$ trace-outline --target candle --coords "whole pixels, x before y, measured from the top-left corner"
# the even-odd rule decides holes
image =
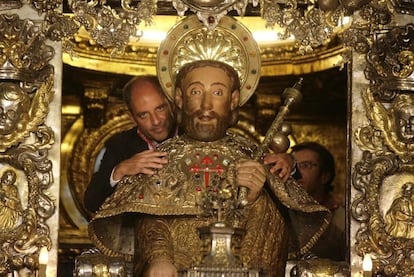
[[[43,246],[40,251],[39,256],[39,277],[46,277],[46,273],[48,260],[48,252],[47,247]]]
[[[372,277],[372,271],[373,265],[372,260],[370,254],[365,254],[363,259],[363,263],[362,268],[363,266],[363,277]]]

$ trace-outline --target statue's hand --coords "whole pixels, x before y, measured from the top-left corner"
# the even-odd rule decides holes
[[[252,160],[240,160],[236,165],[236,180],[238,185],[246,187],[249,189],[247,196],[247,201],[250,203],[254,202],[259,196],[262,189],[266,180],[265,170],[262,164],[256,161]]]
[[[163,259],[155,259],[150,262],[147,272],[146,270],[146,272],[145,277],[178,277],[177,269],[176,268],[172,263],[171,261]]]

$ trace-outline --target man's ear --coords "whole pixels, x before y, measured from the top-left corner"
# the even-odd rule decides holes
[[[182,92],[180,88],[176,88],[175,93],[175,105],[180,109],[182,109],[183,97]]]
[[[238,90],[234,90],[231,95],[231,111],[235,110],[238,107],[240,99],[240,91]]]
[[[325,184],[326,184],[331,177],[331,174],[330,173],[325,171],[326,172],[322,172],[322,176],[321,180],[322,178],[322,183]]]

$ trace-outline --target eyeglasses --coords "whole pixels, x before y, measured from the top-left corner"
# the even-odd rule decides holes
[[[297,167],[302,170],[303,169],[311,169],[311,168],[319,166],[319,165],[320,164],[309,161],[305,161],[297,163]]]

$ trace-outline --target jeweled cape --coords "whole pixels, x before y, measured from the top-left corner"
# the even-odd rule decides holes
[[[152,176],[142,174],[126,177],[120,182],[114,194],[106,200],[89,225],[89,234],[94,244],[105,254],[112,256],[121,256],[130,261],[134,260],[136,271],[141,270],[153,258],[161,256],[171,259],[180,271],[198,264],[202,261],[202,245],[196,229],[212,222],[213,216],[205,213],[203,196],[211,186],[226,186],[231,192],[232,197],[237,194],[234,165],[238,160],[251,158],[256,146],[244,138],[229,132],[223,139],[213,142],[201,142],[192,140],[184,135],[170,139],[160,145],[159,150],[168,152],[168,164]],[[325,229],[330,219],[330,211],[317,203],[309,196],[292,180],[284,183],[267,170],[267,179],[266,188],[255,202],[246,206],[239,224],[246,232],[236,255],[245,267],[265,270],[271,276],[284,276],[284,269],[288,254],[292,258],[307,252]],[[134,232],[138,232],[135,237],[134,242]]]

